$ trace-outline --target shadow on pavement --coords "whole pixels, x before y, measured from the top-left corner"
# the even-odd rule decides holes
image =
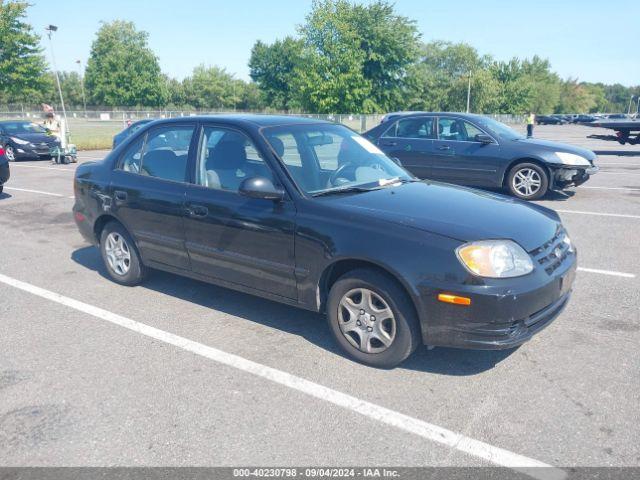
[[[243,293],[152,269],[143,287],[189,302],[241,318],[237,321],[249,321],[299,336],[316,345],[337,355],[345,357],[332,338],[323,315],[289,306]],[[443,348],[437,348],[430,350],[423,346],[398,368],[421,371],[443,375],[463,376],[476,374],[490,369],[513,353],[516,349],[497,351],[466,350]],[[111,282],[97,247],[87,246],[73,252],[71,257],[74,262],[98,273]]]
[[[3,193],[0,193],[0,200],[7,199],[12,197],[9,193],[5,192],[1,192]]]

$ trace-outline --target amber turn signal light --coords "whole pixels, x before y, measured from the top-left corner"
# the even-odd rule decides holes
[[[441,302],[467,306],[471,304],[471,299],[467,297],[463,297],[449,294],[439,294],[437,298]]]

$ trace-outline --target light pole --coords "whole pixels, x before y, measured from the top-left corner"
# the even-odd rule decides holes
[[[471,71],[469,71],[468,85],[467,94],[467,98],[466,113],[469,113],[470,111],[470,103],[471,83]]]
[[[83,73],[81,60],[75,60],[78,65],[79,73],[80,77],[81,89],[83,101],[84,110],[85,118],[87,118],[87,113],[86,100],[84,84],[84,77]]]
[[[56,65],[54,52],[52,38],[52,33],[57,31],[58,27],[54,25],[48,25],[45,29],[47,33],[50,43],[51,55],[52,59],[52,63],[56,80],[58,91],[61,103],[61,107],[63,112],[63,116],[65,125],[63,133],[65,142],[65,146],[68,141],[67,134],[67,126],[68,126],[65,106],[58,73]]]

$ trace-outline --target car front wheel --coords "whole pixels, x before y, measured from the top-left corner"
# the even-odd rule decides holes
[[[111,222],[105,226],[101,234],[100,245],[100,250],[104,263],[111,278],[116,282],[123,285],[132,286],[141,283],[145,275],[145,268],[142,263],[136,247],[131,237],[123,226],[115,222]]]
[[[544,196],[548,190],[549,180],[547,173],[542,167],[534,163],[520,163],[512,168],[509,173],[507,181],[509,190],[511,194],[521,199],[528,200],[535,200]]]
[[[5,150],[5,157],[6,157],[8,161],[13,162],[16,160],[15,152],[14,148],[10,145],[7,145],[4,150]]]
[[[401,287],[390,278],[374,270],[364,269],[350,272],[339,278],[331,288],[327,304],[327,315],[330,329],[337,342],[348,355],[359,362],[375,367],[384,368],[393,368],[406,359],[417,347],[421,341],[419,324],[411,300]]]

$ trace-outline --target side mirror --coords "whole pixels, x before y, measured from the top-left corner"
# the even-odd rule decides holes
[[[475,137],[475,141],[484,144],[488,144],[493,143],[493,139],[489,135],[483,134],[477,134]]]
[[[279,202],[285,199],[285,193],[283,189],[275,187],[272,181],[264,177],[251,177],[245,179],[240,185],[239,190],[239,194],[252,198],[270,200]]]

